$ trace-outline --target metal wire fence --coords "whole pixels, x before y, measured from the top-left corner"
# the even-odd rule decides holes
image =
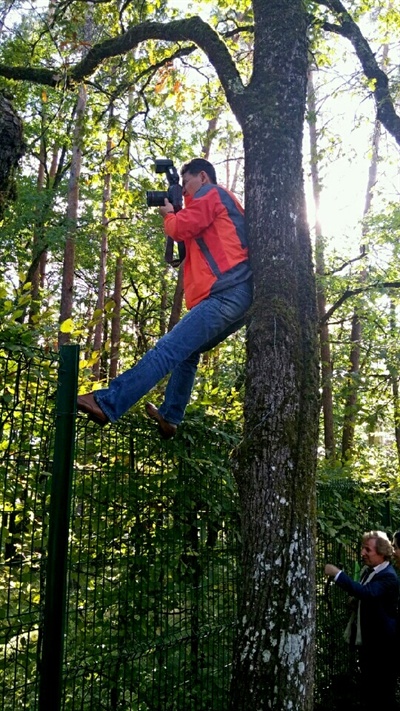
[[[236,488],[230,472],[229,457],[234,440],[226,423],[189,419],[174,442],[160,441],[151,425],[137,415],[124,418],[118,425],[101,429],[79,416],[74,434],[74,388],[59,368],[58,356],[27,349],[10,350],[0,347],[0,458],[2,526],[0,536],[0,710],[29,709],[43,711],[109,710],[156,711],[226,711],[235,631],[240,533]],[[357,666],[342,637],[347,616],[346,599],[334,586],[327,586],[322,572],[325,561],[339,562],[357,576],[360,532],[374,526],[389,529],[400,521],[398,507],[384,491],[368,493],[352,484],[338,482],[319,486],[319,529],[317,547],[317,663],[315,709],[350,708]],[[59,679],[48,671],[57,655],[50,628],[57,614],[63,616],[58,633],[62,654]],[[65,566],[49,569],[49,559],[64,558],[53,533],[65,517]],[[68,431],[75,455],[69,491],[66,441],[57,444],[57,433]],[[69,393],[65,404],[56,399],[57,380]],[[56,463],[65,464],[64,483],[58,477]],[[52,617],[47,608],[56,600],[60,611]]]
[[[56,389],[58,364],[55,356],[19,346],[18,350],[0,348],[0,510],[1,514],[0,551],[0,709],[36,708],[38,692],[38,670],[41,631],[41,617],[44,582],[44,570],[42,563],[46,547],[49,486],[52,465],[54,393]]]
[[[143,420],[131,417],[118,426],[102,430],[83,419],[78,427],[70,548],[63,708],[130,709],[177,709],[194,710],[223,708],[229,681],[230,652],[234,630],[238,548],[238,528],[236,494],[229,470],[229,438],[210,428],[198,443],[189,425],[173,444],[161,442],[156,434]]]

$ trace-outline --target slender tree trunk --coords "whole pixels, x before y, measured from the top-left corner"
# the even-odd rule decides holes
[[[399,385],[399,381],[398,377],[392,377],[392,390],[393,394],[394,416],[394,427],[396,447],[397,455],[400,469],[400,404]]]
[[[354,439],[355,427],[357,412],[358,388],[358,381],[360,370],[361,337],[362,333],[361,323],[357,308],[353,313],[350,340],[351,344],[350,357],[350,369],[347,375],[347,394],[345,404],[342,438],[342,463],[344,464],[351,459]]]
[[[178,275],[174,295],[172,307],[170,317],[168,324],[168,332],[179,322],[181,315],[182,311],[183,299],[184,295],[183,280],[183,264],[180,264],[178,271]]]
[[[236,470],[241,506],[243,558],[243,576],[238,636],[235,645],[230,708],[235,711],[311,711],[313,704],[315,601],[315,474],[318,420],[318,381],[317,314],[310,240],[306,220],[302,165],[302,144],[308,69],[306,8],[302,0],[253,0],[256,27],[253,76],[237,112],[244,132],[246,212],[255,287],[255,298],[249,326],[244,439],[237,456]],[[261,100],[260,87],[265,89]]]
[[[49,183],[46,188],[49,190],[55,191],[55,180],[58,169],[59,150],[57,145],[54,145],[52,155],[50,166],[49,175]],[[44,288],[47,266],[48,255],[48,251],[47,246],[42,252],[40,256],[39,269],[39,284],[40,288]]]
[[[237,187],[239,172],[240,166],[241,168],[242,160],[238,158],[235,162],[235,166],[234,175],[232,181],[230,185],[230,190],[235,193],[237,189]]]
[[[77,226],[79,199],[79,186],[82,158],[82,147],[84,138],[84,120],[86,111],[87,97],[86,86],[82,83],[79,87],[76,110],[76,117],[73,136],[72,156],[68,188],[67,209],[66,217],[67,221],[67,232],[64,252],[60,309],[60,324],[72,317],[75,257],[75,241]],[[93,27],[92,12],[89,6],[82,24],[82,35],[80,39],[84,40],[84,47],[93,40]],[[69,333],[60,332],[58,341],[60,346],[69,342]],[[50,7],[50,14],[54,11],[56,4],[52,1]]]
[[[39,154],[39,161],[38,174],[36,186],[39,194],[44,190],[45,184],[46,156],[45,131],[46,122],[45,121],[45,105],[42,101],[41,120],[41,132]],[[38,304],[40,285],[40,260],[33,273],[31,283],[31,291],[32,301],[30,309],[29,319],[31,323],[35,316],[39,310],[39,304]],[[33,251],[32,260],[33,262],[43,240],[43,212],[40,206],[38,216],[35,222],[33,240]]]
[[[93,377],[99,380],[100,372],[100,356],[102,348],[104,323],[104,312],[106,281],[107,258],[108,252],[108,213],[111,196],[111,181],[110,162],[112,154],[112,142],[110,132],[108,132],[107,141],[105,163],[105,170],[103,186],[102,209],[102,222],[101,239],[100,258],[98,278],[98,288],[96,310],[98,314],[95,327],[94,335],[93,350],[100,355],[93,367]],[[112,125],[113,112],[113,108],[111,104],[109,116],[109,125]]]
[[[391,367],[389,370],[392,389],[393,401],[394,423],[394,428],[396,448],[399,465],[400,468],[400,402],[398,369]],[[390,327],[392,334],[396,334],[396,305],[393,299],[391,299],[390,306]]]
[[[170,267],[165,263],[163,273],[161,279],[161,294],[160,315],[159,324],[160,336],[163,336],[166,332],[167,329],[166,318],[168,303],[167,275]]]
[[[216,133],[218,119],[217,115],[209,120],[207,129],[203,145],[201,151],[201,157],[209,161],[210,152],[213,139],[214,140]]]
[[[350,368],[347,380],[347,394],[345,404],[342,437],[342,464],[350,461],[352,457],[357,414],[361,346],[362,342],[362,327],[359,309],[355,308],[352,321],[350,361]],[[378,119],[375,123],[372,139],[372,151],[363,216],[367,215],[371,207],[374,187],[376,183],[381,129],[381,125]],[[383,51],[381,64],[384,68],[388,55],[388,45],[385,45]],[[362,255],[365,251],[364,238],[367,230],[363,227],[362,242],[360,249]],[[360,284],[364,283],[366,279],[366,273],[362,271],[360,277]]]
[[[113,299],[115,304],[112,315],[111,322],[111,332],[110,336],[111,340],[110,357],[109,376],[110,380],[116,377],[118,369],[120,339],[121,327],[121,310],[122,292],[123,270],[123,258],[121,254],[118,254],[116,262],[114,282],[114,290]]]
[[[60,314],[60,324],[72,316],[75,257],[75,240],[77,224],[79,197],[79,182],[81,170],[83,130],[83,123],[86,107],[87,95],[86,88],[83,84],[79,86],[79,91],[76,115],[76,121],[73,140],[72,157],[68,189],[67,208],[67,234],[64,252],[62,279]],[[69,343],[69,333],[59,332],[59,346]]]
[[[351,346],[349,358],[350,362],[350,368],[347,377],[347,391],[345,403],[342,436],[342,450],[341,455],[343,464],[351,460],[353,452],[354,437],[357,418],[357,410],[360,368],[360,364],[362,337],[362,325],[360,317],[360,310],[355,308],[352,320],[352,326],[350,340]],[[369,172],[363,216],[366,216],[370,210],[374,186],[376,182],[379,150],[380,135],[381,129],[380,124],[377,120],[375,123],[372,141],[372,154]],[[366,272],[362,271],[360,277],[360,284],[364,283],[366,279]],[[360,250],[363,255],[365,247],[362,242]],[[363,229],[362,237],[365,238],[365,229]]]
[[[321,324],[319,338],[320,342],[321,370],[322,404],[324,431],[325,456],[329,459],[335,456],[335,442],[333,408],[332,379],[332,363],[329,328],[328,323],[322,320],[326,312],[326,299],[322,279],[325,273],[324,242],[319,216],[320,202],[320,186],[318,160],[318,140],[316,123],[317,113],[312,71],[310,71],[308,81],[308,111],[311,118],[308,120],[311,155],[311,174],[316,217],[315,224],[315,253],[317,281],[317,302],[319,319]]]

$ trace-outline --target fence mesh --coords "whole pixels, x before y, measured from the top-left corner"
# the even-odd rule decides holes
[[[151,425],[137,415],[124,418],[120,424],[101,429],[78,415],[69,546],[62,705],[64,711],[111,709],[137,711],[226,711],[235,628],[240,538],[236,488],[230,473],[229,458],[233,442],[225,424],[188,420],[174,442],[162,442]],[[0,710],[38,709],[38,677],[40,670],[50,485],[54,436],[54,409],[58,362],[54,355],[26,349],[10,350],[0,346],[0,500],[2,523],[0,534]],[[370,493],[350,483],[337,482],[318,486],[319,524],[317,546],[317,657],[315,711],[351,707],[357,667],[342,637],[348,614],[345,596],[334,586],[326,585],[323,570],[326,561],[342,564],[355,577],[359,567],[359,533],[373,527],[389,529],[400,521],[398,502],[385,491]]]
[[[131,418],[118,426],[102,430],[83,419],[79,419],[71,533],[64,708],[129,709],[222,709],[229,682],[229,671],[236,598],[238,545],[237,496],[229,471],[229,438],[222,439],[214,430],[204,431],[200,443],[192,436],[189,425],[174,443],[162,442],[143,420]]]
[[[41,629],[42,593],[44,581],[42,561],[46,546],[48,499],[52,451],[54,396],[57,378],[57,361],[55,357],[37,350],[27,349],[10,350],[0,347],[0,500],[1,520],[0,543],[0,709],[37,708],[38,667]]]

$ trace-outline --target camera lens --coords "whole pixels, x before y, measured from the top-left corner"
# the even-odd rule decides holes
[[[147,206],[152,207],[157,207],[164,206],[164,200],[169,197],[167,191],[157,191],[153,190],[146,192],[146,196]]]

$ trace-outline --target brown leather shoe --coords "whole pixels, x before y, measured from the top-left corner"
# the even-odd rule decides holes
[[[78,396],[77,401],[77,409],[82,412],[88,415],[89,419],[93,421],[97,424],[101,426],[106,425],[109,421],[108,417],[102,410],[96,402],[92,393],[87,394]]]
[[[148,402],[145,405],[146,412],[150,418],[158,423],[158,427],[159,433],[162,438],[166,440],[171,438],[175,436],[177,429],[177,425],[171,423],[165,420],[161,415],[156,407],[152,403]]]

